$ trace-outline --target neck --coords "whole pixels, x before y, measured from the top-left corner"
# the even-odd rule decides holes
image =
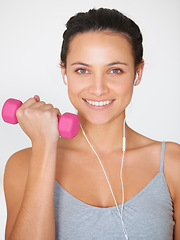
[[[102,125],[99,125],[93,124],[80,117],[81,125],[89,141],[99,152],[108,154],[115,151],[122,150],[123,140],[123,126],[125,117],[125,113],[120,116],[112,121]],[[127,131],[127,126],[125,123],[125,128]],[[84,137],[82,132],[80,129],[81,132],[81,136]]]

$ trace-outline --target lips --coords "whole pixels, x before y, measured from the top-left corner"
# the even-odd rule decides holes
[[[83,97],[83,100],[87,102],[89,104],[96,107],[102,107],[106,106],[110,104],[114,101],[116,100],[114,99],[111,100],[97,101],[85,99]]]

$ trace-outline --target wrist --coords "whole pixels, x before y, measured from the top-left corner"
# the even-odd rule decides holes
[[[53,151],[57,149],[58,144],[58,140],[57,142],[45,141],[32,141],[32,149],[35,150],[41,150],[46,151],[53,150]]]
[[[30,173],[31,171],[33,175],[44,176],[45,171],[46,172],[46,176],[53,173],[54,176],[54,173],[56,167],[57,149],[57,144],[38,142],[32,142],[32,152],[30,164]],[[49,174],[48,173],[49,171]]]
[[[37,141],[39,142],[32,142],[32,158],[35,159],[36,163],[39,160],[42,165],[42,162],[46,163],[51,162],[51,163],[57,161],[56,160],[57,152],[57,144],[50,142],[41,142]],[[48,160],[51,159],[51,161]],[[54,158],[54,161],[53,160]]]

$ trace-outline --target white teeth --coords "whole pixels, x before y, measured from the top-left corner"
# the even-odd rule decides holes
[[[99,106],[103,106],[103,102],[101,102],[100,101]]]
[[[104,106],[109,104],[114,100],[106,101],[102,101],[98,102],[89,100],[86,100],[88,103],[94,106]]]

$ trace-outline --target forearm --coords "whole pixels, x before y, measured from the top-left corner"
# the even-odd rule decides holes
[[[56,159],[56,155],[57,151],[56,147],[44,147],[36,145],[32,147],[32,154],[30,163],[29,168],[29,172],[26,186],[22,203],[10,236],[9,240],[30,240],[34,239],[39,240],[44,240],[55,239],[55,234],[54,211],[54,187],[55,179]]]

